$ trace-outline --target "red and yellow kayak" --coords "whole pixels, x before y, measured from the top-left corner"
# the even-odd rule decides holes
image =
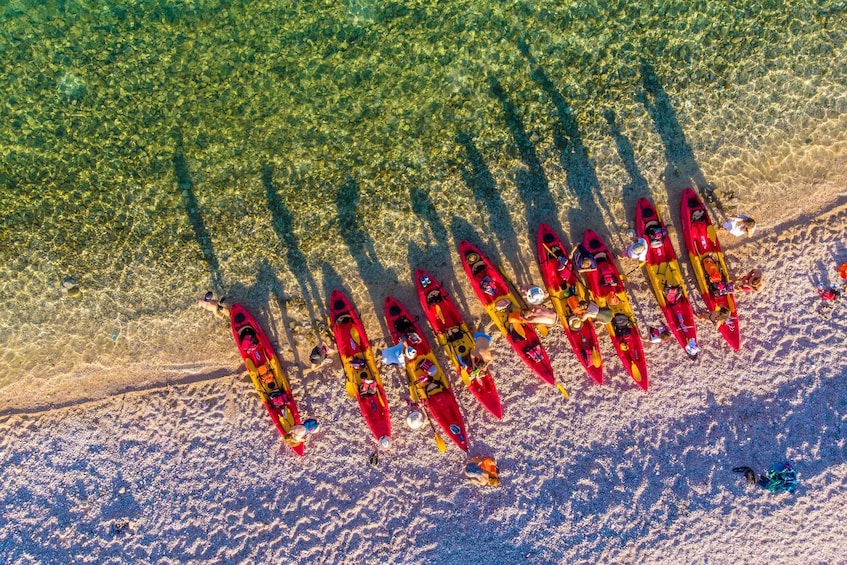
[[[394,297],[389,296],[385,300],[385,317],[394,343],[405,342],[408,351],[414,351],[407,356],[405,368],[408,377],[411,397],[423,410],[427,411],[447,436],[463,451],[468,452],[468,440],[464,420],[447,378],[422,331],[406,308]]]
[[[645,239],[648,244],[648,252],[644,266],[648,281],[666,320],[668,327],[691,359],[696,359],[698,349],[694,314],[673,245],[668,235],[666,225],[661,219],[656,209],[648,198],[640,198],[637,203],[635,228],[638,236]]]
[[[603,381],[603,369],[597,336],[593,323],[583,323],[579,330],[572,330],[567,322],[573,314],[572,306],[588,297],[588,291],[582,283],[561,239],[549,225],[541,224],[538,229],[537,242],[537,254],[542,278],[573,350],[588,374],[600,385]]]
[[[707,308],[711,311],[717,311],[721,305],[730,311],[730,318],[719,327],[719,332],[735,351],[740,349],[740,331],[736,303],[732,292],[721,294],[720,287],[727,288],[731,281],[723,253],[717,238],[716,230],[702,201],[693,189],[687,188],[683,191],[680,210],[684,239],[697,284]]]
[[[547,354],[533,325],[520,316],[521,304],[503,275],[479,249],[467,241],[461,241],[458,246],[463,266],[474,291],[492,320],[522,360],[546,383],[557,386],[552,367]],[[567,392],[558,384],[562,392],[567,396]]]
[[[389,407],[383,384],[370,343],[361,320],[356,310],[344,293],[337,289],[331,292],[329,300],[330,323],[345,373],[346,390],[349,396],[356,399],[365,420],[374,437],[379,441],[383,438],[391,438],[391,425]]]
[[[291,443],[289,432],[295,426],[301,424],[299,412],[288,381],[273,346],[257,321],[244,306],[235,302],[230,308],[231,329],[239,352],[250,375],[251,380],[274,424],[294,452],[301,457],[304,453],[304,446],[303,442]]]
[[[612,256],[603,240],[592,230],[585,230],[582,244],[593,256],[597,264],[597,268],[584,273],[593,298],[599,307],[609,307],[612,312],[612,319],[606,327],[618,355],[627,370],[635,382],[644,390],[648,390],[648,379],[646,362],[642,342],[633,312],[618,269]]]
[[[437,280],[424,270],[418,269],[415,273],[415,280],[420,304],[438,342],[453,365],[457,373],[473,395],[495,417],[501,420],[503,412],[500,398],[490,371],[479,356],[474,354],[476,345],[474,337],[449,294]]]

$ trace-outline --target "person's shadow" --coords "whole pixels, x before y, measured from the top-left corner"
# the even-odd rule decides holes
[[[194,191],[194,184],[191,178],[187,161],[184,151],[181,133],[176,131],[175,135],[177,148],[172,159],[177,186],[181,192],[183,205],[185,209],[204,260],[209,268],[211,280],[212,289],[219,297],[224,291],[224,285],[219,262],[215,252],[211,237],[205,225],[199,204]]]
[[[487,166],[483,157],[470,135],[460,132],[457,136],[457,143],[465,149],[467,165],[459,164],[459,169],[465,183],[471,190],[476,200],[483,204],[489,216],[488,229],[494,235],[505,258],[519,274],[526,275],[528,271],[517,246],[517,236],[507,207],[502,199],[500,192],[490,171]],[[454,230],[454,240],[456,235]]]
[[[293,218],[291,213],[280,196],[273,180],[273,169],[271,164],[262,163],[262,180],[266,193],[268,204],[272,217],[272,227],[282,246],[288,265],[289,270],[296,278],[312,324],[325,317],[326,311],[317,288],[317,284],[312,274],[306,257],[300,248],[298,240],[293,231]]]
[[[489,83],[491,91],[501,104],[506,124],[512,136],[520,158],[526,168],[516,171],[516,185],[526,213],[526,220],[529,232],[528,239],[534,241],[538,225],[545,222],[561,233],[562,229],[555,200],[551,193],[549,183],[534,146],[515,105],[511,102],[502,85],[495,77],[489,75]]]
[[[378,289],[387,287],[390,283],[396,284],[399,282],[396,273],[384,267],[377,256],[374,246],[374,241],[367,229],[364,228],[361,215],[358,209],[360,194],[359,186],[351,176],[347,181],[340,186],[336,194],[336,205],[339,231],[357,267],[359,275],[367,288],[370,299],[377,311],[381,310],[382,298]],[[383,334],[387,336],[387,328],[382,317],[378,316]]]
[[[617,123],[615,112],[608,108],[602,113],[609,127],[610,133],[615,143],[618,153],[631,180],[628,184],[624,185],[622,192],[622,198],[627,224],[631,226],[635,225],[635,211],[638,199],[642,197],[648,198],[655,202],[646,179],[641,173],[635,159],[635,153],[629,140],[622,132]]]
[[[608,242],[610,236],[616,235],[620,244],[620,237],[616,230],[612,233],[607,226],[605,217],[614,224],[614,216],[608,203],[602,195],[600,184],[581,136],[576,119],[571,106],[557,89],[543,68],[531,53],[529,46],[523,38],[518,38],[518,47],[532,68],[530,78],[537,83],[550,99],[558,119],[554,124],[553,141],[559,153],[561,166],[565,170],[567,187],[577,202],[578,207],[571,207],[568,213],[568,220],[572,237],[576,241],[581,241],[583,232],[587,229],[592,229]]]

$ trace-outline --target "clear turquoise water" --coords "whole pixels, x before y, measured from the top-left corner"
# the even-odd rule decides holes
[[[468,2],[262,2],[258,1],[0,2],[0,243],[0,382],[9,406],[53,402],[99,390],[145,385],[235,362],[225,325],[192,306],[208,288],[246,302],[278,329],[320,317],[328,289],[341,283],[365,310],[389,292],[411,299],[410,270],[419,265],[453,279],[455,240],[468,236],[486,245],[520,277],[531,276],[532,234],[539,221],[552,222],[570,237],[591,226],[616,240],[636,196],[649,195],[665,203],[682,184],[711,184],[749,209],[758,202],[777,201],[788,183],[826,184],[844,168],[847,97],[847,3],[798,1],[718,2]],[[66,276],[75,279],[83,293],[70,298],[61,287]]]

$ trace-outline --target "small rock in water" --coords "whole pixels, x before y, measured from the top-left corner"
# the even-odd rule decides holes
[[[62,283],[62,287],[65,291],[68,296],[73,297],[77,297],[81,295],[81,291],[75,280],[71,276],[66,276]]]
[[[58,81],[57,86],[58,92],[64,97],[69,100],[75,100],[80,98],[85,94],[86,88],[86,84],[83,78],[70,71],[66,71]]]

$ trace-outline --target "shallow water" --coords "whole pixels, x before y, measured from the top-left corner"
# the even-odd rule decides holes
[[[552,223],[571,239],[590,226],[618,245],[637,196],[649,195],[674,209],[679,191],[686,185],[713,186],[729,211],[739,208],[774,222],[794,214],[798,193],[808,192],[807,204],[831,200],[843,185],[847,147],[847,3],[841,2],[623,2],[299,2],[280,7],[274,2],[3,2],[0,6],[0,59],[5,76],[0,91],[0,410],[26,410],[236,370],[239,362],[225,323],[193,306],[207,289],[248,304],[287,348],[289,324],[321,319],[328,290],[340,284],[353,294],[374,336],[383,333],[372,307],[390,293],[412,302],[411,269],[424,266],[461,291],[454,248],[461,237],[476,240],[523,280],[534,273],[532,243],[538,221]],[[72,277],[82,293],[71,298],[61,285]]]

